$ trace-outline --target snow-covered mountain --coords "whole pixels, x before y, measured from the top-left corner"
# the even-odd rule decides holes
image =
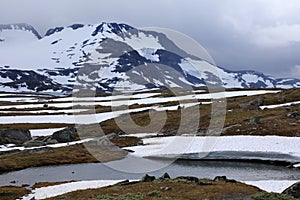
[[[253,71],[231,71],[215,66],[202,58],[191,55],[179,47],[166,35],[160,32],[140,30],[125,24],[109,23],[102,23],[95,25],[76,24],[66,27],[58,27],[48,30],[42,38],[32,26],[24,24],[0,25],[0,91],[44,91],[71,92],[74,85],[78,87],[92,87],[102,91],[111,91],[117,88],[129,90],[141,90],[149,88],[157,88],[162,86],[173,87],[195,87],[219,84],[221,79],[223,87],[251,88],[249,87],[264,88],[284,87],[282,88],[300,87],[300,79],[278,79]]]

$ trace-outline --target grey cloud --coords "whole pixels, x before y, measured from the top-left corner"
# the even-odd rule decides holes
[[[129,0],[125,1],[115,0],[53,0],[49,1],[33,0],[2,0],[0,7],[0,23],[8,23],[25,22],[34,25],[43,34],[49,27],[69,25],[75,23],[84,23],[95,24],[103,21],[112,22],[124,22],[136,27],[161,27],[175,29],[195,39],[209,51],[218,65],[233,70],[248,69],[261,71],[276,76],[291,76],[296,77],[300,75],[294,72],[295,66],[300,65],[300,59],[299,55],[300,44],[294,29],[289,27],[300,27],[300,0],[242,0],[191,0],[187,1],[177,0]],[[272,32],[272,27],[280,27],[278,33]],[[277,45],[271,45],[263,41],[270,42]]]

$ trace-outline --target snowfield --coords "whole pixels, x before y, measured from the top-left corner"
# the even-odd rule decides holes
[[[138,112],[149,110],[153,109],[158,111],[177,110],[178,106],[161,107],[157,106],[152,106],[154,107],[148,107],[133,109],[117,111],[111,112],[99,113],[91,115],[92,114],[80,115],[82,114],[72,115],[63,114],[59,115],[53,115],[19,116],[4,116],[0,117],[0,124],[8,124],[29,123],[62,123],[60,122],[71,124],[77,123],[78,124],[90,124],[102,122],[119,116],[123,114]],[[187,104],[182,104],[185,108],[197,105],[200,103],[189,103]]]
[[[193,159],[237,159],[254,160],[285,161],[293,163],[296,163],[300,161],[300,138],[295,138],[275,136],[231,136],[211,137],[175,136],[173,137],[149,138],[143,140],[144,145],[142,146],[127,147],[124,149],[135,151],[129,155],[140,157],[178,158]]]
[[[183,96],[169,97],[161,98],[163,97],[150,97],[157,95],[156,93],[146,94],[141,94],[130,96],[129,97],[133,98],[138,98],[131,100],[119,100],[125,98],[129,98],[126,96],[121,95],[119,96],[102,97],[84,98],[77,98],[69,97],[65,98],[53,99],[53,102],[44,102],[40,104],[13,105],[7,106],[0,106],[0,109],[9,109],[14,108],[18,109],[31,108],[43,108],[45,104],[50,107],[61,108],[65,108],[77,106],[108,106],[113,107],[125,105],[131,105],[136,104],[143,105],[160,103],[164,103],[176,101],[195,100],[202,100],[221,99],[233,97],[244,96],[251,96],[263,94],[274,93],[279,93],[279,90],[254,90],[252,91],[233,91],[214,93],[210,93],[187,95]],[[52,103],[56,101],[73,101],[75,102],[57,103]],[[201,102],[204,104],[209,102]]]

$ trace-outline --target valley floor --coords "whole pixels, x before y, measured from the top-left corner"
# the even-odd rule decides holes
[[[84,98],[61,97],[4,93],[0,95],[0,129],[5,130],[17,129],[22,130],[30,130],[32,138],[31,142],[41,144],[36,146],[27,146],[23,143],[13,144],[0,144],[0,173],[34,167],[65,164],[104,162],[109,162],[113,160],[125,161],[130,156],[139,158],[172,159],[176,158],[192,160],[251,160],[289,165],[293,167],[299,167],[300,159],[300,148],[299,144],[300,128],[300,89],[291,89],[289,90],[266,90],[228,91],[216,94],[205,93],[201,90],[196,91],[192,94],[183,94],[179,97],[175,97],[167,91],[154,91],[127,96]],[[279,182],[272,180],[247,182],[269,192],[280,192],[286,187],[297,181],[292,179]],[[49,144],[43,141],[53,140],[55,133],[77,125],[81,131],[69,133],[77,135],[72,141]],[[64,186],[72,185],[73,190],[90,188],[89,183],[96,187],[116,182],[87,182],[66,183],[57,187],[56,192],[60,192],[59,187],[64,191],[69,192]],[[166,119],[163,127],[157,132],[147,125],[153,122],[153,118],[148,117],[152,115],[165,113]],[[108,135],[113,134],[111,139],[112,144],[104,147],[99,144],[105,134]],[[220,131],[212,130],[210,125],[215,122],[223,124],[224,128]],[[142,131],[131,125],[126,114],[130,114],[132,120],[138,125],[144,127]],[[127,125],[127,131],[122,131],[115,120]],[[183,131],[178,133],[179,125],[185,120],[187,125]],[[197,122],[196,132],[193,128],[198,114],[194,110],[199,111],[200,117]],[[190,121],[181,118],[184,112],[189,113]],[[154,121],[154,128],[159,126],[159,121]],[[96,192],[98,193],[107,192],[107,188]],[[36,195],[40,194],[41,189],[35,191]],[[214,109],[215,105],[219,107],[221,103],[221,109]],[[103,133],[99,134],[99,123]],[[69,194],[65,199],[71,198],[73,194]],[[143,195],[147,194],[152,191],[145,191]],[[61,193],[54,193],[56,197]],[[50,194],[47,190],[43,193]],[[143,199],[151,199],[149,196]],[[226,101],[222,98],[226,96]],[[255,193],[260,191],[255,189]]]

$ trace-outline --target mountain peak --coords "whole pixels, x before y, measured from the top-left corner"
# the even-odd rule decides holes
[[[127,31],[135,28],[126,24],[110,23],[104,22],[102,23],[96,27],[95,31],[92,34],[92,36],[96,36],[99,33],[107,32],[109,33],[120,34]]]

